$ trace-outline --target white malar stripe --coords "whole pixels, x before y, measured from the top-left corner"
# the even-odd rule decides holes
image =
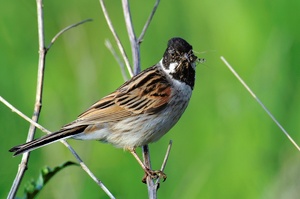
[[[174,62],[175,63],[170,63],[169,68],[170,69],[167,69],[163,66],[162,59],[160,60],[160,64],[165,72],[169,74],[171,73],[175,73],[177,71],[175,70],[178,65],[178,63]]]

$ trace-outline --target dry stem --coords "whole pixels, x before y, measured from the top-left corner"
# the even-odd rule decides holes
[[[161,167],[161,171],[163,172],[166,166],[168,159],[172,146],[172,140],[170,140],[169,143],[164,159]],[[157,190],[158,190],[160,182],[160,178],[158,178],[155,183],[156,189]]]
[[[120,67],[121,72],[124,80],[127,81],[128,79],[125,69],[125,67],[123,63],[120,59],[116,52],[112,46],[109,40],[107,39],[106,38],[105,43],[106,47],[108,48],[116,60],[118,64]]]
[[[131,46],[132,55],[133,59],[133,70],[135,75],[139,73],[141,69],[140,64],[140,46],[138,42],[137,41],[133,26],[131,18],[130,8],[128,0],[122,0],[123,12],[125,20],[125,22],[129,38]]]
[[[147,29],[154,15],[160,1],[156,0],[154,7],[146,23],[145,24],[139,39],[136,39],[132,22],[131,17],[130,9],[128,0],[122,0],[123,11],[127,30],[130,41],[133,58],[133,68],[134,74],[138,74],[141,69],[140,64],[140,45],[143,39]],[[103,0],[99,0],[105,17],[109,27],[111,31],[114,36],[120,51],[122,55],[126,65],[131,77],[133,76],[132,69],[127,61],[128,59],[125,52],[120,40],[119,39],[110,19],[106,8]],[[149,198],[153,199],[157,198],[157,192],[159,181],[155,182],[148,176],[146,180],[147,184]],[[142,147],[143,152],[144,164],[147,168],[151,169],[151,162],[149,149],[148,144]],[[171,142],[170,142],[164,161],[162,165],[162,171],[165,166],[170,152],[171,146]],[[119,59],[114,52],[111,45],[107,45],[109,49],[119,63]],[[122,64],[119,64],[122,71]]]
[[[237,73],[232,67],[226,60],[222,55],[221,58],[221,59],[229,69],[236,77],[246,89],[250,94],[260,105],[264,110],[271,118],[281,130],[287,137],[290,141],[297,149],[299,151],[300,151],[300,147],[298,145],[288,133],[276,119],[271,113],[260,100],[254,93],[250,88]]]
[[[42,103],[43,80],[44,79],[43,72],[44,74],[45,61],[44,32],[43,19],[42,0],[36,0],[37,10],[38,29],[39,45],[39,52],[38,73],[37,84],[36,93],[36,97],[35,101],[34,112],[32,118],[33,121],[37,122],[40,114]],[[9,199],[15,198],[16,193],[26,170],[29,158],[29,153],[24,153],[22,157],[21,163],[19,164],[18,171],[11,188],[9,193],[8,196]],[[36,130],[34,125],[31,125],[29,129],[28,134],[26,141],[27,142],[31,141],[34,137],[35,131]]]
[[[66,27],[60,31],[55,35],[46,49],[46,51],[48,51],[59,37],[65,32],[70,29],[80,25],[84,23],[92,21],[92,19],[86,19],[84,20],[74,24],[72,24]]]
[[[150,22],[151,22],[154,15],[157,9],[160,2],[160,0],[156,0],[155,4],[151,13],[150,12],[150,16],[149,16],[147,21],[146,22],[140,35],[137,42],[139,44],[141,43],[150,24]]]
[[[110,198],[115,198],[105,186],[89,169],[76,152],[65,140],[60,140],[60,142],[64,144],[71,152],[77,160],[84,171],[101,187]],[[20,111],[17,109],[3,98],[0,95],[0,101],[8,107],[14,112],[27,121],[32,125],[39,129],[45,133],[48,134],[53,133],[39,124],[32,120]]]
[[[123,58],[128,71],[131,77],[132,76],[133,76],[132,68],[131,68],[127,55],[121,42],[113,26],[108,14],[106,7],[104,3],[104,0],[100,0],[100,4],[106,20],[109,27],[114,37],[120,51]]]
[[[67,27],[59,32],[52,40],[48,47],[49,48],[45,48],[43,13],[43,4],[42,0],[36,0],[37,8],[38,29],[39,47],[38,77],[37,79],[36,100],[34,108],[34,112],[32,118],[32,120],[23,114],[11,105],[0,96],[0,100],[14,111],[20,115],[25,119],[31,123],[29,130],[28,135],[26,142],[33,140],[36,127],[40,128],[47,133],[52,133],[41,126],[37,122],[40,114],[42,103],[42,96],[44,75],[45,61],[47,51],[49,50],[59,36],[68,30],[79,25],[88,21],[90,21],[90,19],[85,20]],[[29,158],[29,152],[23,154],[21,162],[19,165],[18,171],[7,198],[11,199],[15,198],[16,193],[26,170]],[[87,172],[90,177],[101,187],[110,198],[115,198],[104,185],[101,181],[97,179],[93,173],[91,172],[78,155],[73,149],[65,140],[60,141],[69,149],[78,161],[83,169]]]

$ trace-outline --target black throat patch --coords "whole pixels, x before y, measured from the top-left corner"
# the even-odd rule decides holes
[[[183,39],[181,38],[173,38],[168,41],[168,46],[164,54],[162,62],[164,68],[168,70],[170,66],[171,63],[177,64],[175,71],[170,72],[170,75],[175,79],[185,83],[188,85],[193,89],[194,85],[195,77],[195,63],[194,63],[197,59],[197,58],[193,53],[192,46]]]

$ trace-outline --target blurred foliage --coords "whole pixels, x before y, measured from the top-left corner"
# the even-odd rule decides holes
[[[26,183],[24,193],[23,199],[32,199],[36,197],[41,191],[45,186],[50,179],[60,171],[65,168],[72,165],[76,165],[78,166],[80,164],[73,162],[69,161],[53,168],[51,168],[47,166],[42,169],[41,168],[40,174],[37,179],[36,181],[32,179]]]
[[[199,57],[208,60],[203,64],[197,66],[196,86],[189,106],[179,123],[160,142],[150,145],[153,167],[159,169],[169,140],[173,139],[173,146],[166,170],[169,179],[162,184],[158,193],[160,198],[241,198],[245,199],[260,198],[298,198],[300,157],[298,152],[218,58],[224,56],[244,79],[296,141],[300,143],[299,129],[300,97],[300,34],[299,17],[300,1],[259,0],[201,1],[170,1],[162,0],[141,46],[141,54],[142,68],[147,68],[160,60],[168,39],[174,36],[181,36],[192,44]],[[47,44],[57,32],[67,26],[87,18],[94,18],[93,22],[82,25],[67,32],[57,40],[47,55],[42,114],[39,122],[50,130],[56,130],[73,119],[94,102],[117,88],[123,81],[118,65],[113,57],[103,44],[107,37],[113,42],[98,1],[67,1],[44,1],[45,36]],[[0,94],[27,115],[31,116],[34,104],[38,55],[38,46],[35,1],[26,1],[22,0],[17,3],[13,1],[2,2],[0,17]],[[89,167],[118,198],[147,198],[146,186],[140,182],[144,173],[131,155],[109,145],[93,141],[83,141],[69,141]],[[29,124],[4,106],[0,104],[0,153],[2,159],[0,173],[0,198],[6,197],[15,176],[21,157],[13,158],[8,149],[25,141]],[[38,198],[107,198],[103,191],[82,171],[70,166],[48,183]],[[70,152],[59,142],[33,152],[21,187],[45,165],[55,166],[61,162],[74,159]],[[115,27],[130,57],[130,47],[122,13],[120,1],[110,0],[106,4]],[[136,33],[140,33],[155,1],[142,1],[130,1]],[[37,130],[37,137],[42,136],[41,132]],[[17,196],[22,194],[21,188]]]

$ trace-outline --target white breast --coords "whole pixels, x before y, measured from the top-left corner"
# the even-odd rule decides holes
[[[145,145],[158,140],[172,128],[178,121],[184,112],[189,102],[192,92],[192,90],[190,86],[178,80],[173,79],[169,73],[175,69],[176,65],[174,64],[169,67],[169,71],[164,69],[168,76],[169,81],[172,87],[171,96],[167,106],[161,111],[155,114],[147,114],[147,113],[129,117],[126,119],[112,123],[106,123],[103,127],[105,128],[100,128],[89,137],[78,135],[74,139],[98,139],[102,141],[110,143],[117,147],[124,148],[132,148]]]

